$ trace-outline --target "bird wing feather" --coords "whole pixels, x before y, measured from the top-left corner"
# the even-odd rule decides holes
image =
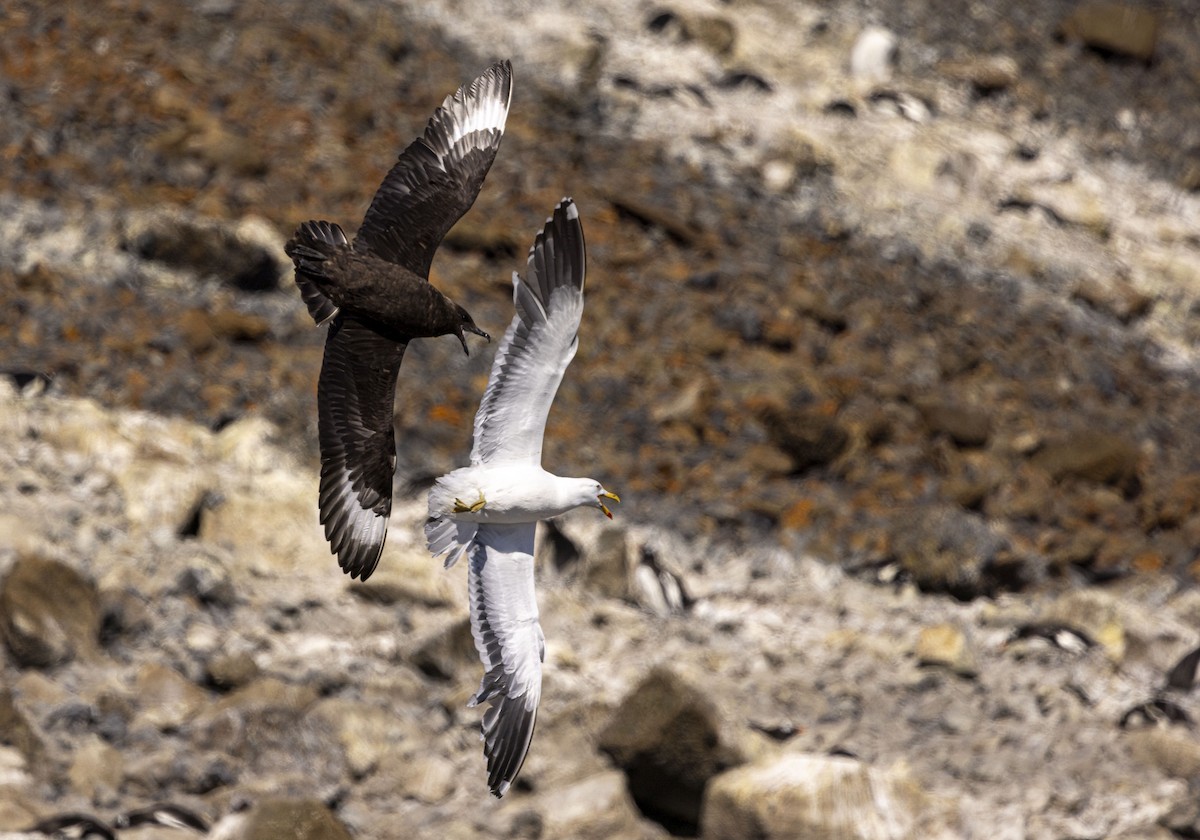
[[[527,278],[513,277],[516,314],[499,345],[487,387],[475,419],[472,465],[506,460],[540,464],[546,420],[562,378],[578,347],[578,330],[582,316],[585,273],[585,245],[578,210],[570,198],[562,199],[529,252]]]
[[[512,66],[507,60],[496,64],[446,98],[430,119],[423,134],[404,149],[376,192],[353,246],[398,264],[426,280],[434,254],[447,232],[474,202],[497,153],[506,122],[512,90]]]
[[[341,567],[352,576],[366,579],[375,568],[385,542],[392,501],[392,480],[396,462],[393,418],[396,381],[407,343],[391,339],[354,317],[342,313],[335,318],[328,335],[318,385],[318,432],[321,454],[319,505],[321,523]]]
[[[471,629],[485,672],[479,689],[469,702],[472,707],[487,700],[490,706],[483,716],[482,729],[491,791],[499,797],[508,791],[524,763],[533,736],[540,697],[545,644],[536,603],[533,554],[536,523],[509,524],[480,524],[471,547],[468,577]]]

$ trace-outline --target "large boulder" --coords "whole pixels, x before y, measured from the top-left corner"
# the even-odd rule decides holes
[[[139,722],[165,731],[178,729],[197,715],[210,703],[208,693],[174,669],[155,663],[148,663],[139,670],[136,680],[136,693],[140,712],[138,718]]]
[[[247,812],[232,814],[213,827],[210,836],[219,837],[223,840],[352,840],[348,830],[326,805],[315,800],[271,799],[260,802]]]
[[[91,657],[97,652],[101,617],[99,600],[95,584],[72,568],[60,562],[36,557],[25,557],[18,561],[0,586],[0,635],[14,660],[19,666],[45,668],[79,657]]]
[[[643,821],[628,791],[624,775],[615,769],[589,776],[565,787],[557,787],[544,793],[545,806],[542,810],[542,837],[569,837],[578,840],[608,840],[659,837],[661,831]]]
[[[745,761],[739,750],[722,738],[717,711],[711,701],[700,691],[671,670],[659,668],[652,671],[620,704],[599,736],[599,746],[625,774],[631,795],[643,813],[676,833],[694,831],[699,822],[704,787],[712,777]]]
[[[895,840],[918,836],[929,837],[944,836],[930,826],[922,824],[922,813],[926,808],[926,796],[903,772],[884,772],[852,758],[801,754],[791,754],[762,763],[740,767],[717,776],[710,783],[705,794],[700,836],[706,840],[734,840],[739,837],[760,840],[788,840],[805,837],[809,840]]]

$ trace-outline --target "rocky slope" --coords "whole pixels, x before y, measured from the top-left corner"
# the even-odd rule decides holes
[[[942,837],[1023,836],[1162,836],[1195,829],[1187,781],[1200,773],[1200,744],[1186,725],[1155,725],[1168,712],[1195,717],[1189,682],[1168,690],[1166,672],[1197,642],[1200,596],[1148,577],[1135,587],[964,601],[858,581],[810,556],[764,547],[747,551],[584,515],[568,517],[542,541],[541,598],[548,649],[541,724],[519,787],[501,803],[486,796],[477,711],[464,708],[480,674],[467,628],[462,568],[442,571],[420,544],[421,502],[400,504],[382,568],[367,584],[348,583],[328,556],[311,508],[316,476],[270,440],[278,430],[259,418],[242,419],[215,433],[191,422],[61,397],[20,397],[7,387],[0,408],[4,499],[0,635],[5,644],[4,691],[0,696],[1,826],[18,828],[56,811],[111,813],[162,799],[235,821],[282,797],[337,812],[325,834],[243,830],[234,837],[341,836],[383,837],[424,836],[660,837],[672,832],[709,837],[792,836],[819,829],[856,837]]]
[[[1190,682],[1162,689],[1170,667],[1196,645],[1200,468],[1194,317],[1200,292],[1197,8],[1187,1],[1140,11],[1052,2],[942,16],[920,4],[614,3],[598,8],[500,1],[470,16],[455,5],[146,3],[9,4],[1,14],[0,346],[5,346],[1,499],[0,831],[69,809],[111,815],[161,798],[187,802],[235,836],[278,836],[281,820],[323,836],[395,837],[398,824],[435,836],[795,836],[830,818],[822,785],[838,791],[857,836],[1190,836],[1199,764]],[[289,283],[281,243],[297,221],[321,215],[352,229],[387,166],[444,95],[495,57],[512,57],[518,84],[506,139],[477,206],[450,235],[433,275],[495,335],[511,316],[507,280],[554,201],[570,192],[583,210],[591,268],[582,342],[549,424],[546,459],[558,472],[594,474],[623,495],[617,526],[576,517],[547,532],[542,571],[549,662],[542,722],[521,788],[502,804],[485,801],[474,713],[461,707],[478,677],[463,623],[462,581],[426,557],[418,539],[424,482],[462,460],[491,353],[462,358],[454,341],[416,343],[406,359],[397,411],[399,503],[380,574],[362,587],[340,578],[315,525],[314,388],[322,341]]]

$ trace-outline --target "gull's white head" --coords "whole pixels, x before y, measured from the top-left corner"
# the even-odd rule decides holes
[[[571,507],[580,507],[584,506],[596,508],[602,511],[609,519],[613,518],[610,510],[604,503],[605,498],[619,503],[620,499],[616,494],[608,491],[598,482],[593,479],[581,478],[571,480],[570,496],[569,503]]]

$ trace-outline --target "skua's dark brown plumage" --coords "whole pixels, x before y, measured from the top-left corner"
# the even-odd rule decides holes
[[[341,568],[352,576],[365,579],[375,570],[386,538],[396,457],[393,417],[397,376],[407,344],[413,338],[456,334],[467,352],[465,331],[487,337],[466,311],[427,282],[432,258],[448,230],[472,206],[500,145],[511,96],[511,65],[506,61],[496,64],[451,96],[435,111],[424,132],[405,149],[380,186],[352,244],[337,224],[313,220],[301,224],[285,248],[295,265],[296,283],[315,322],[331,322],[318,384],[318,429],[321,455],[320,520]]]

